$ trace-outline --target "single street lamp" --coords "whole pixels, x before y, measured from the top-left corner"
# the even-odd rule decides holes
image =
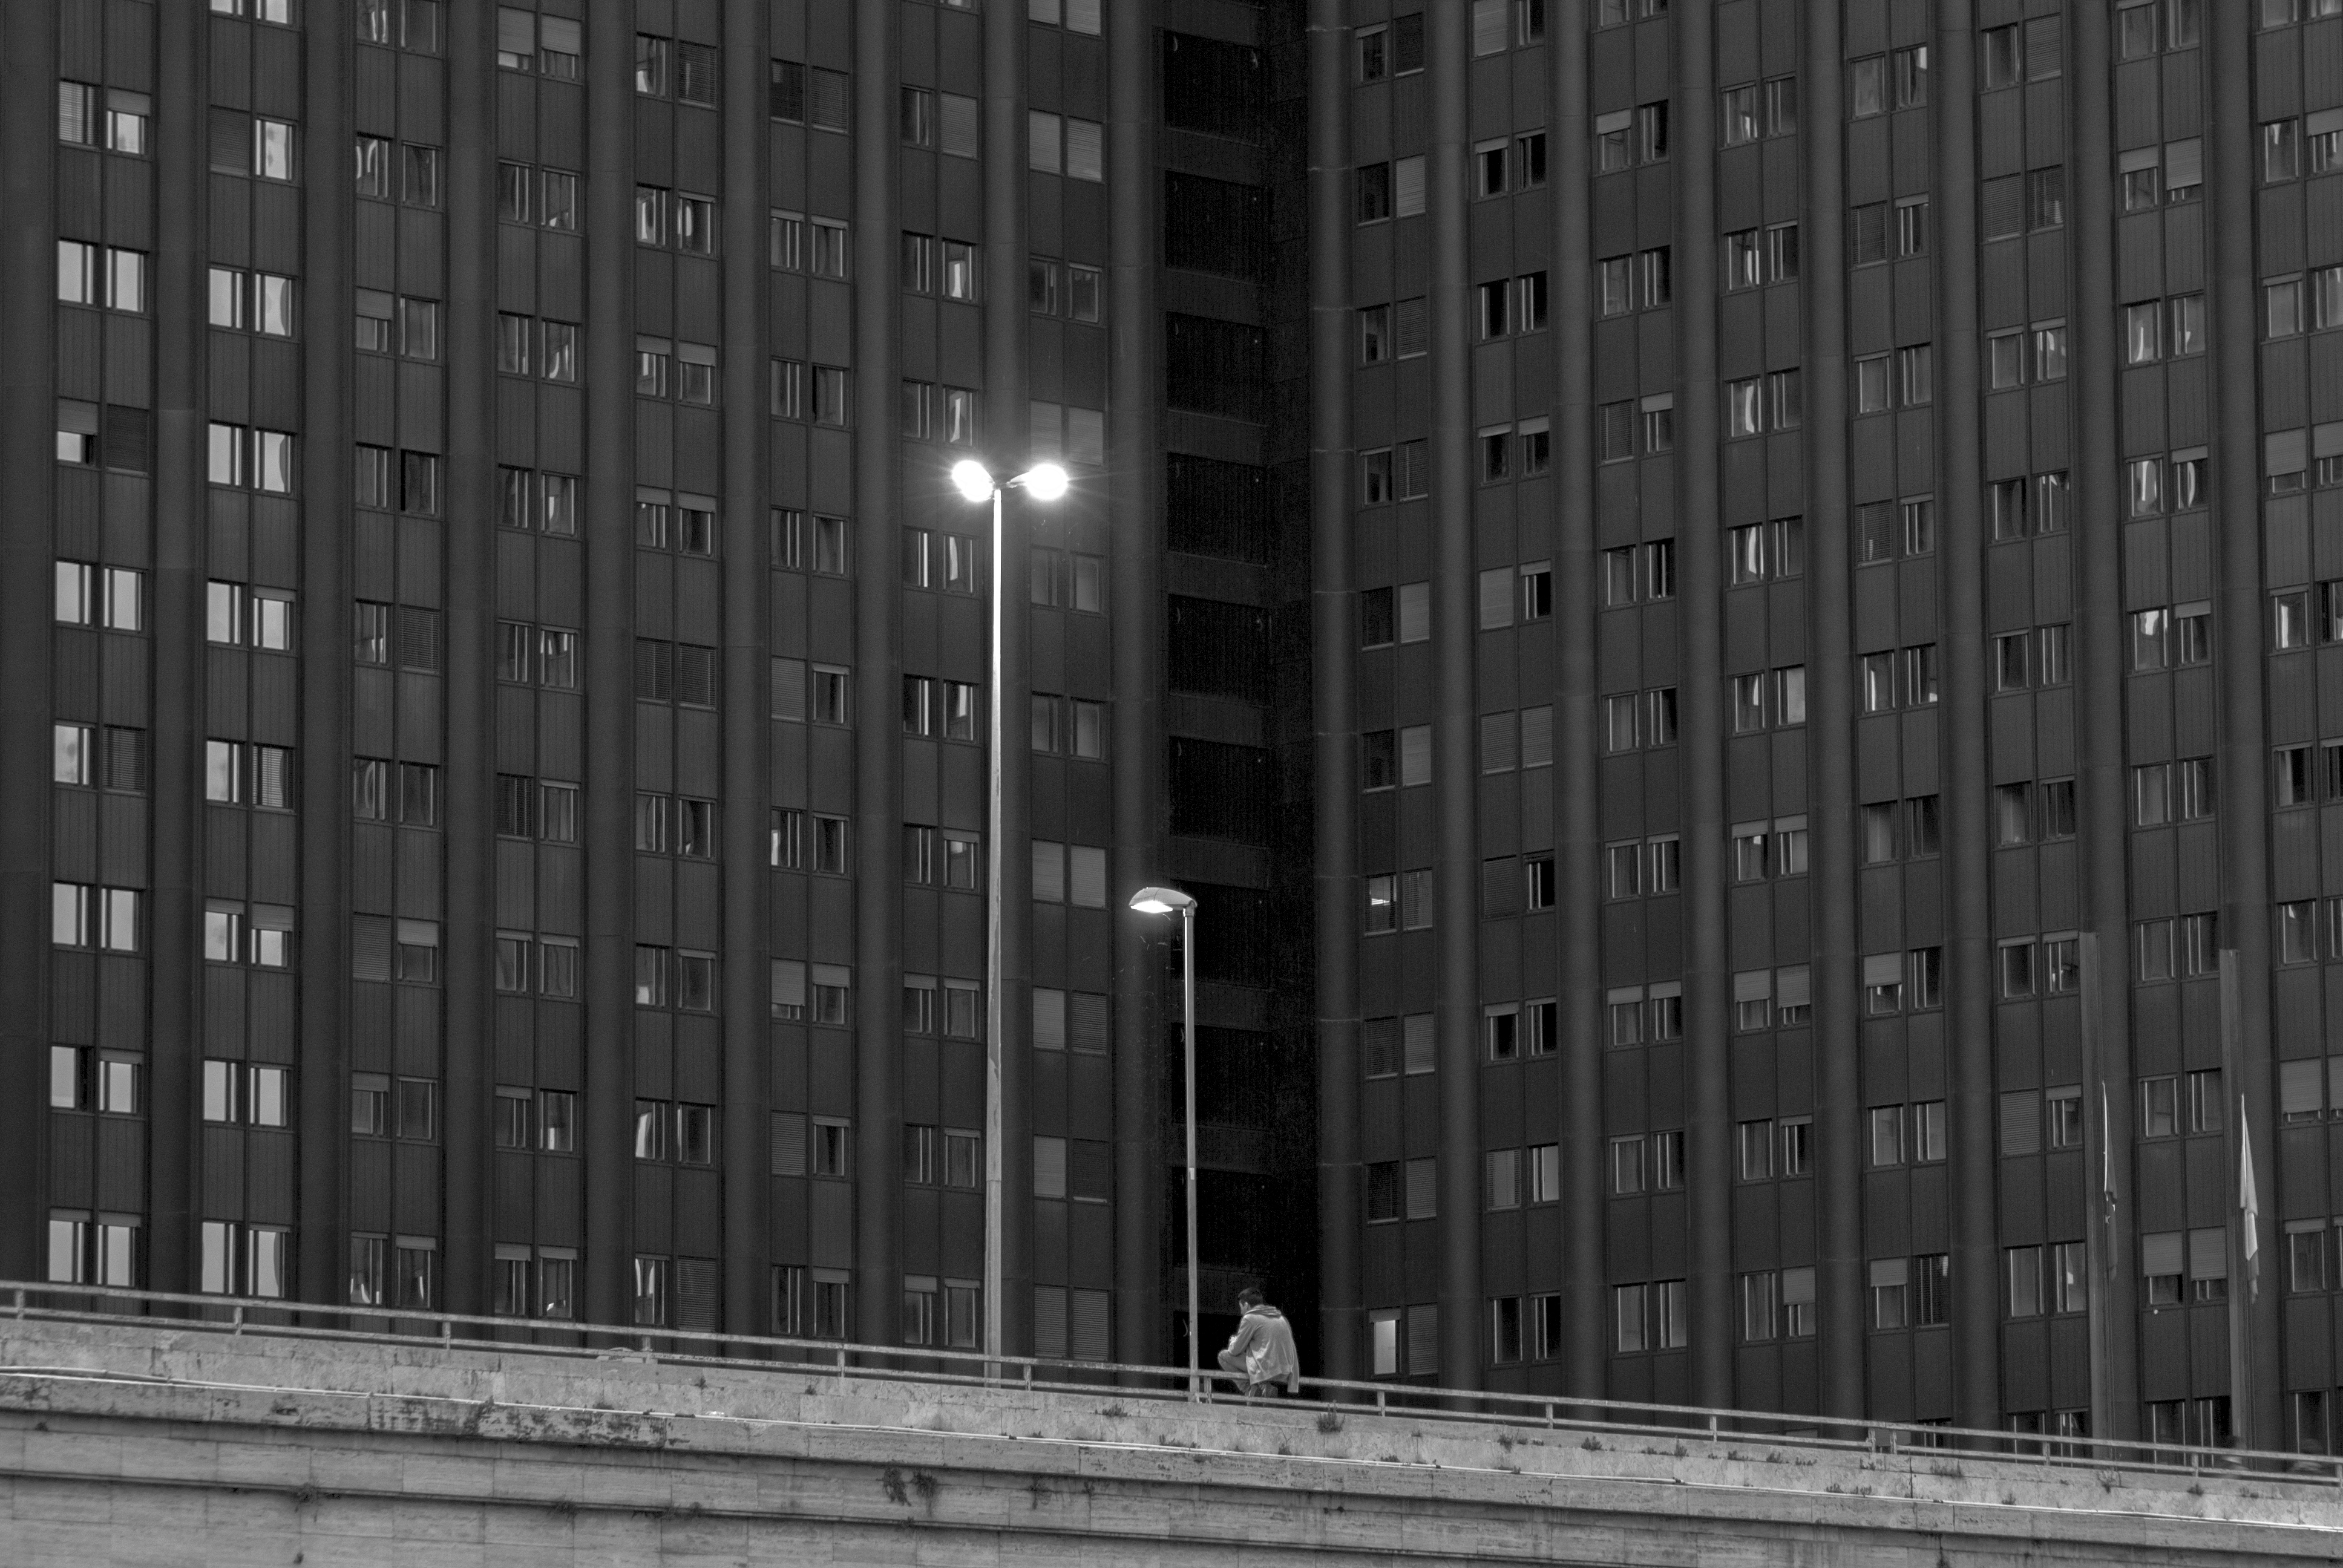
[[[1192,1401],[1199,1394],[1200,1293],[1197,1220],[1197,1145],[1195,1100],[1194,936],[1197,900],[1176,889],[1150,886],[1142,889],[1131,899],[1130,907],[1139,913],[1159,916],[1177,912],[1181,915],[1183,980],[1186,1251],[1188,1310],[1188,1365]]]
[[[990,1356],[1002,1353],[1003,1231],[1002,1060],[1006,1032],[1002,979],[1004,793],[1003,617],[1004,613],[1003,494],[1009,488],[1022,488],[1038,501],[1054,501],[1065,494],[1071,482],[1064,467],[1043,462],[1001,482],[980,462],[965,458],[950,469],[951,483],[970,503],[990,502],[990,711],[988,728],[987,983],[984,1233],[983,1349]]]

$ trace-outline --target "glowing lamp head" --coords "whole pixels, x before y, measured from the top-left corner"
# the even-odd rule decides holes
[[[1129,907],[1137,912],[1159,916],[1196,908],[1196,900],[1179,890],[1158,887],[1142,888],[1131,900]]]
[[[989,500],[994,492],[993,477],[982,464],[973,459],[963,459],[953,466],[950,474],[951,482],[966,500],[974,503]]]
[[[1065,469],[1057,464],[1044,462],[1031,468],[1021,477],[1023,487],[1031,497],[1042,502],[1050,502],[1061,498],[1069,489],[1070,478]]]

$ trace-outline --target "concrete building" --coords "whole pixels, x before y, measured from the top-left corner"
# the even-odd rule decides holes
[[[3,156],[24,223],[9,255],[7,468],[26,487],[5,534],[6,964],[9,1204],[0,1272],[337,1300],[972,1345],[984,1312],[986,871],[1004,873],[1005,1342],[1086,1357],[1165,1342],[1165,1171],[1157,1135],[1161,932],[1121,905],[1148,878],[1179,877],[1209,900],[1205,1032],[1208,1141],[1213,1212],[1213,1305],[1271,1264],[1282,1213],[1310,1227],[1307,988],[1291,993],[1299,1050],[1252,1046],[1273,1024],[1265,604],[1262,386],[1173,348],[1172,370],[1229,407],[1168,416],[1157,387],[1156,31],[1068,5],[625,4],[247,0],[205,5],[46,2],[10,9],[5,50],[21,78]],[[1006,691],[988,691],[989,524],[945,480],[971,454],[1007,474],[1058,457],[1077,479],[1062,503],[1007,508]],[[1199,37],[1177,60],[1226,120],[1194,162],[1257,165],[1267,125],[1259,50]],[[1258,285],[1195,280],[1204,352],[1258,356]],[[1219,687],[1166,709],[1166,593],[1174,642],[1210,643]],[[1247,265],[1266,242],[1257,194],[1205,180]],[[1004,841],[987,843],[986,720],[1007,716]],[[1215,561],[1165,556],[1162,537],[1232,528]]]
[[[1206,1340],[1236,1283],[1265,1275],[1328,1372],[1798,1412],[2323,1448],[2333,1420],[2343,1085],[2323,1008],[2343,907],[2324,883],[2343,741],[2318,688],[2343,629],[2343,22],[2326,0],[545,0],[537,7],[389,0],[56,0],[6,11],[0,168],[18,226],[0,253],[0,459],[18,495],[0,536],[0,1040],[1,1273],[576,1319],[967,1345],[993,1309],[1011,1349],[1146,1361],[1181,1354],[1176,1021],[1166,933],[1121,908],[1141,882],[1174,880],[1200,898]],[[1007,507],[1002,682],[990,690],[986,522],[943,478],[971,454],[1003,474],[1060,457],[1072,493]],[[985,1034],[987,872],[1002,872],[1001,1030]],[[1009,716],[1004,817],[989,842],[985,729]],[[987,1160],[1004,1181],[1000,1289],[984,1300]]]
[[[2319,222],[2342,95],[2330,5],[1533,3],[1319,9],[1312,79],[1312,494],[1322,1170],[1321,1193],[1329,1362],[1401,1376],[2056,1432],[2150,1432],[2323,1448],[2332,1411],[2334,1033],[2321,1003],[2342,905],[2322,890],[2334,720],[2316,693],[2334,623],[2338,411],[2321,377],[2339,243]]]

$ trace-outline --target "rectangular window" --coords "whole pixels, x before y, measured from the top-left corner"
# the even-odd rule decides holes
[[[1908,1271],[1906,1259],[1872,1260],[1868,1269],[1869,1321],[1873,1330],[1895,1330],[1908,1327],[1907,1290]]]
[[[1885,113],[1887,106],[1886,63],[1885,56],[1874,55],[1851,62],[1848,67],[1847,98],[1850,118],[1864,118]]]

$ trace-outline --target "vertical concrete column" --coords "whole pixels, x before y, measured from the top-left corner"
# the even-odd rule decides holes
[[[1968,0],[1946,0],[1938,15],[1942,83],[1936,144],[1941,236],[1935,367],[1939,551],[1943,580],[1940,659],[1945,695],[1939,722],[1949,907],[1946,930],[1945,1050],[1949,1098],[1955,1417],[1962,1426],[1998,1427],[2000,1307],[1994,1133],[1994,989],[1990,888],[1992,840],[1987,811],[1983,578],[1978,409],[1976,181],[1975,21]]]
[[[1437,810],[1433,902],[1437,974],[1434,1010],[1438,1057],[1439,1381],[1445,1387],[1473,1387],[1481,1382],[1479,1044],[1476,632],[1468,203],[1470,8],[1457,3],[1426,12],[1431,130],[1425,156],[1431,280],[1432,498],[1434,687],[1433,780]]]
[[[313,632],[301,649],[299,820],[299,1180],[296,1262],[302,1297],[324,1303],[347,1300],[347,1165],[350,961],[347,872],[350,795],[352,640],[346,635],[352,597],[348,550],[352,414],[349,336],[328,326],[350,300],[355,192],[335,171],[355,132],[349,88],[353,8],[317,7],[306,20],[306,134],[315,156],[305,192],[302,290],[314,307],[302,347],[305,414],[299,448],[305,515],[300,581]],[[157,506],[168,474],[193,489],[187,504],[200,506],[206,458],[204,417],[192,363],[180,387],[158,399]],[[187,215],[174,217],[175,189],[196,200],[208,186],[196,147],[189,146],[185,177],[158,179],[159,236],[183,235],[191,246],[203,231]],[[181,320],[205,319],[201,256],[159,266],[162,288],[184,287]],[[181,6],[161,6],[164,61],[196,57],[195,18],[180,22]],[[178,767],[189,790],[196,791],[200,761],[191,742]],[[202,121],[200,106],[191,106],[183,135],[195,138]],[[200,614],[203,583],[188,585],[189,615]],[[200,1114],[200,1096],[183,1088],[190,1121]],[[197,649],[196,621],[188,626],[183,648]],[[158,291],[158,314],[174,310],[171,295]],[[197,580],[203,577],[199,552],[189,567]],[[158,684],[157,718],[167,699]]]
[[[150,1105],[146,1284],[164,1290],[193,1290],[197,1196],[202,1191],[199,1097],[192,1093],[202,1041],[197,946],[201,898],[202,766],[205,597],[209,539],[206,459],[204,256],[197,248],[208,184],[204,148],[207,100],[206,19],[192,7],[157,10],[153,149],[156,203],[155,550],[150,578],[153,693],[149,712],[152,856],[145,947],[148,960]],[[37,466],[52,504],[37,513],[42,543],[53,540],[53,452]],[[45,79],[35,91],[45,100],[54,95],[54,37],[39,57]],[[55,288],[40,288],[44,319],[36,341],[48,341]],[[53,236],[54,206],[26,227]],[[52,356],[27,368],[48,389]],[[301,443],[313,464],[318,449],[313,424]],[[32,415],[34,431],[51,427],[46,407]],[[50,612],[39,616],[46,649]],[[52,790],[45,779],[37,792],[45,806]],[[52,694],[45,682],[38,696],[45,706]],[[8,357],[29,358],[29,344]],[[49,164],[54,151],[29,155]]]
[[[1604,1397],[1607,1387],[1608,1314],[1604,1272],[1604,1212],[1606,1203],[1602,1107],[1603,1044],[1599,789],[1596,746],[1599,681],[1596,637],[1600,588],[1595,521],[1592,362],[1593,279],[1586,0],[1562,0],[1548,25],[1550,176],[1554,225],[1552,324],[1555,335],[1554,479],[1557,580],[1573,608],[1557,618],[1556,737],[1553,787],[1558,791],[1556,837],[1563,902],[1558,1018],[1564,1085],[1559,1136],[1566,1166],[1562,1205],[1567,1387],[1583,1396]]]
[[[995,4],[984,15],[985,243],[988,292],[984,315],[987,425],[982,436],[998,477],[1021,473],[1030,454],[1026,347],[1027,57],[1029,24],[1023,8]],[[1002,1205],[1000,1321],[1004,1352],[1024,1354],[1031,1347],[1031,1111],[1030,1100],[1031,942],[1030,749],[1011,739],[999,758],[1004,802],[1000,842],[987,845],[1001,869],[1000,985]],[[1030,700],[1029,594],[1021,587],[1004,587],[1001,612],[1001,680],[985,700],[1004,705],[1004,737],[1019,737]],[[1001,546],[1004,585],[1023,585],[1031,551],[1022,490],[1006,497]],[[1119,33],[1135,23],[1126,8],[1109,8]],[[1152,34],[1141,28],[1142,42],[1151,48]]]
[[[900,851],[902,809],[898,572],[902,452],[898,432],[898,220],[896,200],[899,6],[883,4],[855,7],[853,163],[856,250],[853,305],[855,502],[860,538],[856,572],[856,649],[853,703],[859,874],[855,892],[856,957],[855,1336],[870,1343],[900,1342],[902,1075],[900,1020],[902,904]]]
[[[0,1080],[21,1089],[0,1101],[0,1189],[14,1195],[0,1218],[0,1268],[17,1280],[45,1277],[49,1111],[31,1086],[46,1083],[48,1030],[53,607],[50,600],[54,497],[55,241],[56,9],[49,5],[0,7],[0,195],[12,219],[0,244],[0,469],[11,477],[12,505],[0,525],[0,797],[16,804],[0,818]],[[175,387],[157,379],[158,425]]]
[[[1110,602],[1114,669],[1113,810],[1115,881],[1108,893],[1114,920],[1115,1281],[1113,1356],[1131,1362],[1164,1362],[1172,1350],[1162,1330],[1161,1277],[1164,1175],[1158,1091],[1164,1048],[1161,947],[1150,940],[1155,921],[1133,916],[1120,906],[1132,890],[1160,879],[1163,739],[1161,699],[1163,637],[1161,451],[1158,417],[1155,209],[1156,36],[1152,3],[1110,8],[1107,41],[1110,79],[1108,147],[1110,367],[1107,516],[1113,542]],[[1009,316],[1023,295],[995,294]]]
[[[2214,255],[2207,273],[2212,295],[2216,422],[2213,447],[2214,515],[2218,543],[2216,629],[2221,702],[2218,800],[2224,892],[2219,939],[2236,970],[2237,1037],[2230,1058],[2239,1081],[2227,1091],[2244,1100],[2243,1133],[2256,1153],[2263,1282],[2245,1305],[2243,1353],[2232,1362],[2246,1369],[2248,1387],[2230,1390],[2236,1438],[2244,1446],[2278,1446],[2286,1436],[2281,1422],[2279,1286],[2270,999],[2269,781],[2264,703],[2266,643],[2260,502],[2261,448],[2257,393],[2256,119],[2250,71],[2255,24],[2251,7],[2216,5],[2206,11],[2204,36],[2212,75],[2211,110],[2206,119]],[[2223,1213],[2234,1216],[2239,1196],[2237,1172],[2232,1168],[2221,1182]]]
[[[2075,547],[2075,618],[2078,711],[2077,761],[2083,922],[2094,940],[2084,959],[2086,1180],[2095,1187],[2112,1163],[2124,1221],[2109,1231],[2098,1222],[2095,1197],[2090,1224],[2093,1435],[2127,1437],[2136,1432],[2138,1401],[2137,1323],[2131,1262],[2128,1137],[2121,1144],[2123,1157],[2107,1163],[2098,1108],[2101,1084],[2126,1097],[2130,1078],[2126,849],[2127,812],[2123,731],[2125,635],[2122,597],[2121,484],[2117,430],[2119,352],[2114,315],[2113,199],[2110,83],[2113,55],[2104,8],[2076,7],[2069,103],[2073,214],[2076,448],[2070,470]]]
[[[1689,1075],[1687,1130],[1694,1402],[1715,1407],[1732,1404],[1734,1327],[1730,1238],[1733,1146],[1728,1093],[1729,970],[1725,911],[1721,564],[1717,442],[1716,252],[1714,9],[1711,0],[1692,0],[1677,7],[1674,151],[1676,263],[1681,277],[1677,392],[1678,568],[1684,633],[1679,752],[1684,774],[1685,1056]]]
[[[632,228],[618,216],[631,210],[635,115],[631,48],[635,8],[629,0],[591,0],[587,8],[587,293],[596,304],[596,328],[586,335],[585,667],[584,849],[587,939],[585,990],[586,1181],[584,1316],[605,1324],[632,1321],[630,1112],[633,1091],[634,699],[632,696],[634,409],[631,324],[635,266]]]
[[[770,292],[765,246],[771,139],[766,110],[770,16],[764,0],[726,0],[724,16],[722,303],[724,325],[720,551],[726,565],[722,591],[722,829],[719,843],[723,878],[721,971],[724,1185],[722,1325],[733,1333],[770,1332],[768,1119],[770,1107],[769,875],[765,830],[770,802],[769,476],[770,430],[765,386]]]
[[[1325,1375],[1358,1379],[1367,1371],[1361,1351],[1360,1172],[1358,1165],[1359,1019],[1355,865],[1357,780],[1355,775],[1351,458],[1351,191],[1349,34],[1342,0],[1312,0],[1308,19],[1309,121],[1311,531],[1314,930],[1319,1101],[1320,1342]]]
[[[1821,1411],[1836,1416],[1862,1413],[1865,1395],[1857,987],[1851,605],[1852,549],[1847,513],[1845,283],[1838,258],[1845,256],[1842,37],[1838,0],[1818,0],[1806,8],[1805,144],[1809,256],[1804,382],[1807,407],[1807,556],[1813,586],[1807,689],[1812,803],[1819,830],[1811,837],[1816,1123],[1819,1139],[1815,1221]]]
[[[486,1312],[494,1302],[490,1280],[495,1206],[490,1121],[497,1076],[492,960],[496,912],[493,778],[496,767],[494,651],[498,494],[495,457],[494,364],[497,272],[495,219],[497,136],[494,13],[486,6],[474,13],[452,12],[463,29],[447,55],[447,239],[446,373],[446,483],[442,508],[447,611],[446,1027],[444,1060],[446,1121],[445,1303],[451,1312]]]

